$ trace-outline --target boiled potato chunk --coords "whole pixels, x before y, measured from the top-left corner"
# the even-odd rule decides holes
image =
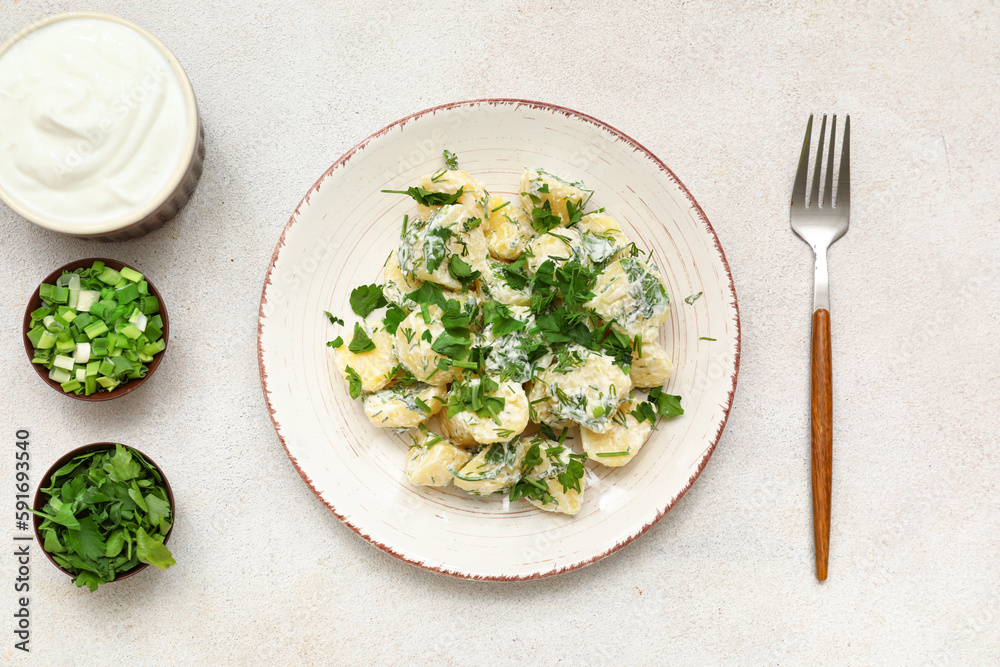
[[[423,176],[418,183],[419,187],[431,192],[439,192],[453,194],[461,188],[463,193],[456,203],[466,209],[465,217],[475,217],[485,221],[489,216],[489,195],[482,183],[463,170],[445,170]],[[421,217],[431,214],[437,207],[418,206]]]
[[[640,450],[652,432],[653,426],[648,420],[638,421],[630,412],[635,405],[630,399],[621,405],[615,421],[602,434],[581,426],[581,434],[583,447],[589,458],[609,467],[619,467],[628,463]]]
[[[526,473],[526,478],[546,484],[550,498],[546,503],[543,499],[528,497],[523,498],[536,507],[545,511],[574,515],[578,512],[583,501],[584,481],[582,477],[577,480],[578,488],[573,486],[565,487],[557,476],[565,472],[571,463],[572,450],[545,438],[538,437],[531,440],[532,444],[538,443],[543,461]]]
[[[483,227],[484,234],[490,254],[501,260],[515,260],[520,256],[526,246],[537,233],[531,226],[530,216],[519,205],[507,202],[502,197],[492,197],[489,203],[490,215]]]
[[[642,333],[650,327],[659,327],[669,316],[670,302],[663,280],[653,265],[632,257],[622,257],[609,265],[598,277],[593,291],[596,296],[586,304],[606,320],[611,320],[614,327],[631,338]]]
[[[348,366],[360,377],[362,392],[369,393],[378,391],[386,387],[392,378],[397,361],[393,337],[386,331],[382,322],[372,315],[360,324],[376,347],[368,352],[354,353],[349,350],[350,340],[335,349],[335,362],[345,382],[345,386],[350,387]]]
[[[612,417],[632,387],[631,379],[614,362],[612,357],[571,343],[567,347],[555,365],[539,373],[529,397],[539,421],[563,428],[569,421],[602,433],[610,426]]]
[[[405,296],[419,288],[421,281],[414,279],[407,278],[400,269],[398,264],[397,251],[393,250],[389,257],[383,270],[385,281],[383,292],[387,300],[398,305],[410,305]]]
[[[596,234],[601,234],[610,233],[614,235],[620,235],[621,240],[623,241],[622,245],[627,245],[628,241],[618,222],[612,216],[602,212],[600,213],[595,212],[583,216],[579,225],[580,232],[586,231]]]
[[[502,398],[504,402],[503,408],[497,413],[495,419],[489,415],[481,416],[474,412],[464,410],[456,413],[449,418],[449,428],[455,428],[456,432],[469,433],[476,442],[482,444],[490,444],[509,440],[523,432],[528,422],[529,414],[527,397],[521,385],[512,381],[499,382],[497,390],[487,393],[488,397]],[[482,383],[478,378],[458,387],[453,387],[453,391],[475,390]]]
[[[442,487],[446,485],[454,479],[451,470],[461,469],[471,458],[471,454],[437,434],[421,431],[415,438],[414,443],[409,449],[407,457],[406,474],[411,484]]]
[[[673,365],[665,350],[657,342],[643,342],[641,346],[642,356],[638,357],[637,352],[633,349],[633,358],[630,374],[634,387],[649,388],[663,385],[671,376],[673,371]]]
[[[438,423],[443,434],[454,443],[460,446],[467,447],[472,447],[478,444],[474,437],[470,427],[466,421],[461,419],[456,415],[454,419],[449,419],[447,415],[447,411],[443,410],[438,416]]]
[[[434,210],[428,219],[410,221],[403,233],[397,251],[397,259],[400,270],[407,279],[432,282],[452,290],[461,290],[463,284],[450,274],[449,268],[453,257],[457,257],[475,270],[482,270],[485,266],[487,251],[486,241],[478,218],[469,218],[468,212],[462,205],[454,204]]]
[[[419,380],[434,385],[446,385],[461,375],[461,369],[451,367],[446,370],[439,370],[438,363],[444,357],[432,349],[433,342],[446,330],[441,323],[442,310],[437,306],[429,306],[430,322],[425,322],[420,310],[414,310],[398,325],[395,338],[396,353],[400,363]],[[429,332],[429,336],[424,336],[425,332]]]
[[[507,489],[521,478],[521,465],[526,449],[526,441],[519,437],[506,443],[497,443],[487,446],[468,462],[455,476],[455,486],[475,495],[487,495]]]
[[[580,233],[573,229],[557,228],[534,239],[529,246],[530,253],[527,260],[527,267],[530,272],[536,273],[541,265],[548,260],[552,260],[556,268],[573,259],[580,260],[583,255]]]
[[[583,182],[569,182],[542,169],[524,169],[521,180],[522,206],[529,213],[536,207],[545,209],[547,204],[552,214],[559,215],[563,228],[571,222],[567,204],[571,203],[577,211],[582,211],[593,194],[593,190],[587,189]]]
[[[386,428],[412,428],[427,421],[430,417],[439,412],[444,403],[445,387],[418,383],[408,387],[395,386],[363,396],[364,411],[373,425]],[[418,404],[417,399],[423,402],[429,412]]]
[[[504,273],[506,263],[495,261],[487,261],[486,269],[483,273],[482,289],[485,296],[509,306],[527,306],[531,304],[532,296],[526,287],[516,288],[510,282]]]

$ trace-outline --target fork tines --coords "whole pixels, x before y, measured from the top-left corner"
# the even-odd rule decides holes
[[[822,196],[822,201],[820,205],[820,177],[824,154],[827,117],[824,113],[822,121],[812,181],[811,196],[806,200],[806,191],[813,116],[809,117],[803,145],[793,189],[791,206],[837,208],[850,205],[849,153],[850,115],[846,117],[844,124],[844,134],[838,180],[837,205],[833,204],[833,189],[834,155],[837,118],[835,113],[832,117],[829,145]]]

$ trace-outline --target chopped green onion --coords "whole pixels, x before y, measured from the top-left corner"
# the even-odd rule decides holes
[[[68,371],[72,371],[74,364],[74,359],[70,357],[61,355],[57,355],[53,361],[53,366],[64,369]]]
[[[102,262],[95,262],[93,266],[64,273],[52,283],[39,286],[41,306],[30,313],[27,337],[33,348],[32,361],[48,369],[50,379],[59,384],[65,392],[89,395],[110,391],[131,380],[145,377],[150,362],[165,349],[160,303],[149,291],[149,284],[138,271],[125,267],[119,271],[107,266]]]
[[[102,272],[97,277],[97,279],[104,283],[111,285],[117,284],[121,278],[121,274],[117,271],[109,267],[105,266]]]
[[[143,279],[143,274],[140,273],[129,267],[123,267],[120,271],[120,276],[134,283],[139,281]]]
[[[108,328],[106,324],[103,320],[99,320],[85,327],[84,332],[91,339],[104,334],[108,332]]]
[[[130,303],[140,297],[137,286],[134,284],[129,284],[119,289],[115,290],[115,298],[119,304],[125,304]]]
[[[61,368],[52,368],[49,374],[49,378],[56,382],[61,384],[70,380],[70,373],[66,370]]]

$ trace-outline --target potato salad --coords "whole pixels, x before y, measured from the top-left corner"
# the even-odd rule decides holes
[[[535,167],[524,169],[518,197],[491,196],[484,184],[459,167],[455,154],[444,151],[445,165],[406,190],[382,192],[411,197],[417,206],[402,220],[399,243],[385,261],[381,283],[358,286],[349,300],[357,320],[349,327],[333,313],[325,314],[346,333],[328,343],[348,391],[375,426],[408,432],[412,439],[404,472],[412,484],[441,487],[450,484],[478,497],[502,494],[551,512],[576,515],[584,500],[586,465],[621,466],[635,458],[661,418],[683,414],[679,396],[669,395],[662,386],[674,372],[671,360],[658,342],[659,328],[669,316],[671,302],[655,262],[626,235],[617,221],[603,209],[591,210],[592,189]]]

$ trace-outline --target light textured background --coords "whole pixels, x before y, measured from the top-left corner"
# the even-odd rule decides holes
[[[186,68],[201,104],[208,153],[200,186],[179,218],[143,239],[105,246],[37,230],[5,208],[0,210],[1,312],[0,412],[3,416],[0,536],[12,533],[13,431],[30,428],[35,475],[72,446],[111,438],[144,449],[167,470],[179,503],[179,522],[170,544],[179,564],[166,573],[150,572],[91,594],[77,590],[37,553],[32,572],[32,659],[36,664],[159,663],[355,664],[360,663],[510,664],[529,660],[565,664],[996,664],[1000,657],[1000,512],[997,447],[1000,160],[996,129],[1000,106],[1000,8],[994,2],[770,2],[754,9],[735,2],[686,2],[652,8],[602,2],[513,2],[246,3],[232,2],[95,2],[87,6],[135,20],[165,41]],[[354,143],[401,116],[439,103],[486,96],[521,97],[558,103],[601,118],[639,140],[665,161],[698,199],[722,241],[736,279],[744,334],[740,382],[728,427],[706,471],[675,510],[637,542],[602,562],[555,579],[509,585],[450,580],[396,561],[354,536],[310,494],[281,449],[264,408],[255,353],[257,307],[264,271],[283,224],[314,179]],[[165,294],[172,315],[171,347],[157,376],[143,389],[114,403],[87,405],[59,397],[37,379],[24,359],[19,330],[25,300],[40,278],[64,262],[92,254],[115,257],[143,268]],[[831,251],[835,385],[835,460],[830,580],[821,585],[813,577],[809,473],[808,368],[811,256],[787,226],[787,203],[806,116],[823,111],[851,113],[854,127],[852,229]],[[26,661],[12,646],[13,558],[0,558],[0,662]],[[2,0],[0,37],[74,4]]]

